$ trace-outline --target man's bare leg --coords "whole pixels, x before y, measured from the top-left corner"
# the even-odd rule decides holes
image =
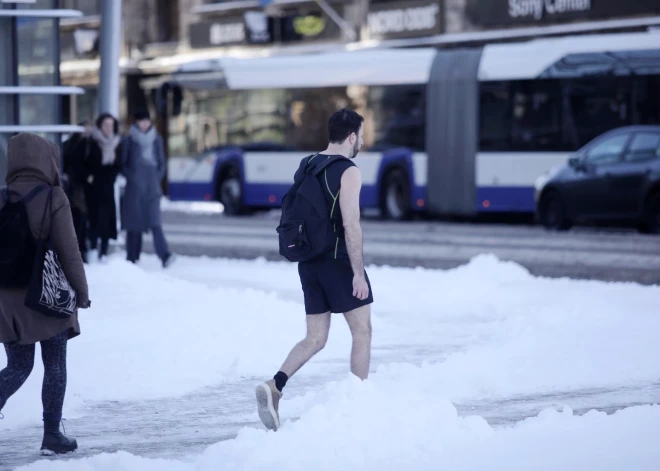
[[[284,385],[289,378],[294,374],[317,353],[324,348],[329,334],[331,313],[327,312],[322,314],[306,315],[307,325],[307,334],[305,338],[294,346],[281,368],[273,379],[267,381],[257,386],[256,395],[259,417],[267,428],[273,430],[278,430],[280,424],[278,407]]]
[[[370,365],[371,341],[372,336],[371,313],[370,305],[366,305],[344,314],[352,335],[351,366],[351,372],[362,380],[367,379]]]
[[[280,369],[283,372],[290,378],[306,363],[317,353],[323,349],[327,341],[330,328],[331,316],[330,311],[322,314],[316,314],[306,315],[307,329],[307,334],[305,338],[293,347],[287,358]]]

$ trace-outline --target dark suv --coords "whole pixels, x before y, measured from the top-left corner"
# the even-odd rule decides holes
[[[548,229],[567,230],[574,222],[587,221],[631,221],[636,223],[640,231],[656,233],[660,232],[660,126],[630,126],[613,130],[599,136],[584,146],[564,165],[550,171],[537,179],[535,193],[538,220]]]

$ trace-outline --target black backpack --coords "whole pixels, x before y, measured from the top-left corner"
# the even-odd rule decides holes
[[[12,203],[10,195],[21,196],[5,187],[1,191],[5,204],[0,211],[0,288],[25,288],[29,283],[36,253],[36,242],[30,229],[26,205],[42,190],[48,186],[40,185],[35,188],[23,198]]]
[[[336,243],[336,238],[331,217],[331,210],[328,206],[324,193],[327,189],[321,184],[317,176],[330,165],[334,162],[347,159],[341,156],[333,156],[321,161],[314,161],[318,154],[307,159],[307,163],[301,163],[300,173],[298,177],[282,199],[280,224],[276,229],[279,235],[279,253],[288,260],[292,262],[307,261],[333,249]]]

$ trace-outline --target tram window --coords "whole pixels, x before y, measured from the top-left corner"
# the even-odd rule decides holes
[[[287,138],[288,142],[300,151],[311,152],[317,152],[326,148],[327,144],[327,121],[336,110],[351,106],[344,87],[334,87],[332,88],[322,88],[297,89],[289,90],[288,109],[288,123]]]
[[[565,114],[565,139],[572,149],[577,149],[606,131],[631,124],[630,91],[631,84],[629,78],[618,78],[600,77],[591,79],[568,80],[563,83],[563,91],[566,103]]]
[[[528,82],[514,82],[512,86],[512,96],[511,139],[513,150],[520,151],[562,151],[561,108],[561,102],[560,89],[557,82],[545,81],[530,81]]]
[[[248,90],[232,94],[232,101],[227,120],[228,129],[226,138],[227,144],[236,145],[259,142],[268,142],[276,144],[285,144],[288,122],[286,107],[287,92],[283,90]]]
[[[373,124],[374,133],[373,137],[374,141],[369,150],[380,151],[397,147],[405,147],[415,151],[425,151],[425,92],[423,86],[413,85],[403,85],[401,86],[374,86],[369,89],[368,107]]]
[[[507,151],[511,149],[511,121],[510,86],[510,82],[485,82],[481,84],[479,112],[479,127],[480,151]]]
[[[341,87],[298,89],[289,90],[288,106],[289,126],[287,136],[287,142],[298,150],[306,152],[315,152],[325,149],[328,143],[327,122],[334,112],[343,108],[353,109],[365,117],[364,141],[367,148],[371,141],[369,128],[373,119],[366,107],[367,88],[360,86],[352,86],[350,87]]]
[[[649,77],[639,77],[634,79],[632,97],[632,122],[635,124],[656,125],[660,124],[660,77],[655,76]]]

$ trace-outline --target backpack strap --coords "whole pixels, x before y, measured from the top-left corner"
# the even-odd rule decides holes
[[[41,191],[49,185],[39,185],[30,191],[26,196],[21,199],[21,201],[27,204]],[[20,194],[18,192],[11,190],[6,186],[2,188],[2,196],[6,204],[12,195],[20,198]]]
[[[39,185],[29,192],[22,200],[26,204],[30,202],[39,193],[45,188],[49,185]]]
[[[11,190],[6,186],[1,188],[1,192],[2,190],[2,197],[6,205],[7,202],[8,204],[11,195],[20,196],[19,194]]]
[[[323,171],[329,166],[335,162],[342,160],[350,160],[343,156],[332,156],[327,159],[320,164],[314,167],[313,171],[314,175],[318,175]]]
[[[51,187],[48,197],[48,199],[44,208],[44,212],[42,217],[41,226],[39,233],[40,235],[40,240],[43,236],[43,232],[46,214],[50,214],[51,219],[50,222],[50,231],[47,236],[49,238],[51,237],[53,224],[52,203],[53,190]]]

